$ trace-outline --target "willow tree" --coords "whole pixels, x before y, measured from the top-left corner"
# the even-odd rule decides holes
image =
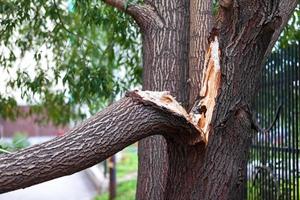
[[[139,141],[139,163],[137,193],[137,199],[242,199],[246,181],[246,164],[252,136],[258,128],[252,114],[252,104],[255,96],[263,64],[297,4],[297,0],[220,0],[217,14],[213,16],[212,0],[196,1],[154,0],[141,3],[128,2],[124,0],[104,0],[105,3],[131,16],[139,27],[142,36],[143,58],[143,91],[131,91],[123,98],[92,117],[66,135],[12,154],[0,155],[0,192],[6,192],[25,187],[70,174],[94,165],[134,142]]]

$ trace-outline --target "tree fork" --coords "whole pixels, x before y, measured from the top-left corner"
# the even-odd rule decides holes
[[[140,143],[139,150],[139,170],[137,198],[142,199],[242,199],[245,182],[245,172],[248,153],[251,142],[251,137],[254,132],[251,128],[249,117],[241,105],[246,104],[251,106],[257,90],[257,85],[263,62],[274,44],[287,21],[290,14],[296,5],[296,0],[271,1],[227,0],[221,1],[213,35],[218,37],[220,48],[220,62],[221,72],[216,76],[222,80],[218,89],[210,92],[215,93],[213,98],[207,98],[216,101],[211,105],[207,105],[212,101],[201,101],[200,105],[207,104],[202,110],[200,106],[202,120],[208,141],[206,146],[197,145],[187,148],[174,144],[172,140],[167,139],[166,143],[162,138],[154,137]],[[198,27],[188,27],[196,22],[184,20],[184,14],[190,15],[195,5],[190,5],[190,10],[186,11],[183,4],[175,8],[171,6],[175,1],[168,1],[152,1],[156,9],[165,21],[169,19],[170,23],[165,23],[163,29],[150,29],[145,33],[143,38],[145,71],[148,76],[144,76],[144,88],[154,90],[169,90],[186,106],[188,101],[185,97],[186,93],[186,83],[193,90],[189,92],[192,104],[196,94],[202,95],[199,88],[195,90],[195,85],[200,86],[201,74],[194,73],[201,68],[201,61],[193,59],[195,45],[192,37],[198,33],[188,32],[189,37],[186,38],[186,30],[195,31]],[[186,47],[186,41],[189,41],[189,61],[181,58],[185,51],[179,51]],[[173,34],[182,37],[180,44],[167,38]],[[167,36],[163,34],[168,28],[167,24],[171,24],[172,33]],[[204,119],[204,109],[209,110],[210,120]],[[170,57],[165,57],[156,52],[165,52]],[[174,78],[178,82],[174,84],[167,79]],[[159,169],[164,169],[164,173],[154,174]],[[188,76],[183,76],[186,72],[183,68],[188,69]],[[203,14],[205,10],[201,9],[198,14]],[[165,11],[165,6],[173,9]],[[177,18],[177,23],[170,19]],[[208,25],[204,31],[209,32]],[[183,74],[180,78],[177,73]],[[203,51],[203,46],[198,51]]]
[[[150,92],[134,91],[126,95],[126,97],[108,107],[63,136],[55,138],[47,142],[27,148],[23,150],[13,153],[0,155],[0,193],[2,193],[26,187],[80,171],[104,160],[129,145],[141,139],[152,135],[161,134],[166,137],[172,138],[179,143],[189,145],[203,141],[204,137],[196,126],[192,123],[184,109],[178,103],[175,99],[166,92]]]

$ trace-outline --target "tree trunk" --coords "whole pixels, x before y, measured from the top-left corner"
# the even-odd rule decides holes
[[[164,19],[164,26],[159,29],[153,29],[143,32],[143,67],[144,65],[143,89],[152,90],[168,90],[187,108],[191,107],[197,97],[198,97],[200,88],[201,72],[204,64],[205,50],[207,45],[208,29],[211,25],[211,2],[191,1],[189,6],[188,1],[181,1],[180,6],[176,0],[166,1],[157,0],[153,4],[160,16]],[[150,138],[145,139],[139,143],[139,167],[138,180],[137,199],[188,199],[192,189],[189,185],[194,185],[202,157],[199,153],[204,146],[200,144],[191,147],[179,145],[171,139],[166,140],[158,135]],[[157,174],[158,169],[164,169]],[[191,25],[189,28],[189,20]]]
[[[211,119],[205,122],[208,129],[206,133],[208,140],[207,145],[199,144],[192,146],[185,146],[179,145],[170,138],[163,138],[156,136],[145,139],[139,144],[139,171],[138,178],[137,199],[243,199],[244,190],[246,181],[246,167],[251,138],[254,132],[251,110],[251,106],[257,90],[257,84],[264,59],[274,44],[271,40],[277,39],[290,14],[296,5],[296,1],[281,1],[286,7],[278,6],[280,1],[220,1],[220,6],[214,29],[211,29],[212,17],[211,1],[180,1],[180,5],[176,6],[177,1],[170,0],[144,1],[153,6],[164,23],[159,29],[150,27],[143,32],[144,84],[144,89],[157,90],[168,90],[187,108],[191,108],[198,97],[204,98],[200,90],[201,86],[214,84],[216,75],[209,76],[211,68],[203,63],[209,63],[209,58],[204,62],[204,53],[207,49],[206,40],[213,41],[216,37],[220,44],[219,51],[215,53],[220,55],[219,61],[221,69],[221,84],[214,89],[217,96],[209,98],[209,102],[216,98],[215,104],[199,104],[198,108],[204,105],[210,113],[202,113],[202,119],[206,119],[205,114],[211,114]],[[189,60],[186,60],[186,49],[188,49]],[[212,61],[213,65],[217,64]]]
[[[257,92],[257,86],[263,63],[286,23],[296,4],[297,0],[236,0],[220,0],[218,13],[214,20],[211,10],[211,1],[181,0],[145,0],[143,4],[127,5],[127,0],[103,0],[108,4],[132,16],[141,28],[143,43],[143,52],[144,78],[143,89],[158,91],[168,90],[181,104],[183,108],[169,95],[165,93],[136,92],[109,107],[68,134],[41,145],[34,146],[21,152],[0,156],[0,193],[25,187],[84,169],[110,156],[130,144],[147,137],[139,143],[139,164],[137,194],[137,199],[227,199],[242,199],[246,181],[245,176],[247,159],[252,136],[255,131],[251,108],[253,100]],[[192,111],[188,115],[184,108]],[[216,23],[211,30],[213,19]]]
[[[143,64],[144,68],[143,75],[143,89],[155,91],[170,91],[172,95],[176,96],[176,99],[186,107],[187,97],[187,85],[186,83],[188,75],[188,43],[188,6],[187,1],[178,1],[174,0],[166,1],[156,0],[154,1],[145,1],[145,3],[152,5],[158,14],[163,20],[163,26],[154,28],[150,27],[142,32],[143,44]],[[139,149],[138,153],[139,159],[139,166],[137,190],[137,199],[168,199],[166,188],[168,174],[171,163],[168,162],[167,146],[166,141],[162,136],[154,136],[143,140],[139,142]],[[185,160],[185,156],[180,156],[180,161],[184,166]]]

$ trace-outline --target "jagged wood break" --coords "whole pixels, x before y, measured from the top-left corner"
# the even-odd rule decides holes
[[[148,104],[157,107],[161,110],[177,116],[180,117],[198,131],[198,137],[189,139],[191,140],[186,141],[187,143],[191,145],[195,144],[199,142],[206,142],[205,136],[203,131],[199,128],[198,124],[193,120],[192,115],[187,113],[187,112],[173,96],[172,97],[168,91],[155,92],[153,91],[139,91],[137,90],[133,92],[131,96],[137,96],[137,97],[142,99],[141,102],[142,102],[146,105]]]

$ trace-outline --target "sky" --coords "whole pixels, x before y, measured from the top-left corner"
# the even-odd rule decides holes
[[[4,67],[0,67],[0,94],[2,95],[6,95],[15,97],[16,100],[19,105],[26,105],[30,102],[28,102],[24,99],[21,96],[21,89],[18,89],[14,91],[11,90],[6,87],[7,82],[12,78],[16,78],[17,76],[17,70],[19,69],[24,70],[29,74],[31,78],[35,77],[36,73],[35,70],[36,62],[34,58],[34,53],[32,52],[28,52],[23,56],[25,57],[21,57],[20,53],[17,48],[16,48],[14,52],[17,58],[15,62],[13,67],[8,69],[4,69]],[[50,61],[53,56],[51,50],[47,49],[44,45],[40,48],[41,56],[41,68],[46,71],[49,67],[49,65],[53,65],[53,63],[48,63],[46,58],[46,54],[47,56]],[[3,55],[7,54],[7,50],[3,45],[1,48],[0,46],[0,51]],[[64,88],[62,83],[57,84],[54,89],[62,89]],[[50,75],[50,73],[47,74]]]

